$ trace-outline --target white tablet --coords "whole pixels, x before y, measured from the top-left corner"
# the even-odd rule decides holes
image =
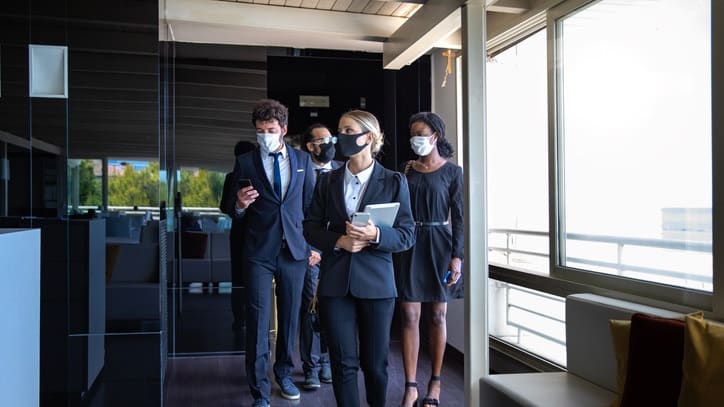
[[[383,226],[387,226],[389,227],[393,225],[400,205],[399,202],[390,202],[392,203],[374,204],[369,204],[365,206],[364,211],[370,214],[370,218],[375,225]]]

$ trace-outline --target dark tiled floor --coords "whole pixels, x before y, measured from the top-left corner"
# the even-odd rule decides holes
[[[249,406],[253,401],[245,381],[244,362],[243,356],[222,356],[177,357],[169,360],[166,391],[167,407]],[[463,367],[458,357],[449,357],[443,369],[443,391],[440,404],[449,407],[463,407],[464,390],[463,385]],[[331,385],[323,384],[321,389],[309,392],[302,390],[301,400],[289,401],[282,398],[277,387],[273,385],[271,405],[276,406],[336,406]],[[398,406],[403,393],[404,377],[399,342],[395,341],[391,347],[387,406]],[[423,398],[430,372],[429,358],[423,351],[419,360],[418,375],[421,396]],[[301,367],[296,365],[294,378],[299,386],[303,380]],[[364,387],[361,372],[359,382],[360,394],[364,395]],[[299,363],[298,354],[294,362]]]
[[[214,287],[211,291],[205,286],[201,292],[192,292],[186,288],[182,291],[169,294],[183,294],[175,297],[183,306],[179,312],[170,312],[170,329],[171,339],[165,393],[166,407],[250,406],[253,401],[246,383],[243,350],[243,338],[231,330],[230,296]],[[440,404],[451,407],[463,407],[463,372],[462,357],[457,353],[448,358],[443,370],[443,390]],[[323,384],[321,389],[309,392],[302,390],[301,400],[289,401],[281,397],[277,385],[272,384],[272,406],[336,406],[331,385]],[[404,376],[399,342],[393,333],[389,367],[388,406],[399,406],[404,390]],[[430,373],[430,362],[426,352],[422,350],[419,361],[418,376],[420,397],[424,397]],[[294,378],[299,387],[304,380],[298,352],[294,358],[295,368]],[[364,397],[363,377],[360,372],[359,379],[360,394]],[[393,326],[398,326],[398,322],[394,321]]]

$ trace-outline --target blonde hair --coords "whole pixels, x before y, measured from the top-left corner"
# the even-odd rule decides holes
[[[374,156],[380,151],[384,143],[384,137],[377,119],[372,113],[361,110],[352,110],[343,114],[342,117],[347,117],[359,124],[363,131],[373,133],[373,141],[371,147],[371,154]]]

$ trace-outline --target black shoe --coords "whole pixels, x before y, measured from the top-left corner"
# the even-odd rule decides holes
[[[328,366],[322,366],[322,367],[319,373],[319,380],[324,383],[332,383],[332,380],[333,381],[331,368]]]
[[[439,406],[440,403],[438,399],[427,397],[425,397],[422,401],[422,406]],[[431,376],[429,382],[434,382],[435,381],[440,382],[441,380],[440,376]],[[429,388],[429,383],[428,384],[428,390]]]
[[[413,388],[417,389],[417,383],[415,382],[405,382],[405,388]],[[418,399],[416,399],[412,402],[411,406],[413,407],[417,407],[418,405]],[[403,404],[400,404],[400,407],[404,407]],[[403,398],[404,400],[404,395]]]

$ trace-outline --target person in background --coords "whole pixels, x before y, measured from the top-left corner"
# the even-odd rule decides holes
[[[302,295],[302,301],[300,311],[300,327],[299,348],[305,376],[304,389],[313,390],[321,387],[320,381],[326,383],[332,383],[332,375],[326,341],[320,334],[318,327],[318,314],[312,313],[310,308],[316,289],[319,271],[319,264],[307,266]],[[320,123],[315,123],[308,127],[303,134],[303,146],[310,155],[315,173],[315,182],[321,174],[339,168],[344,163],[334,160],[336,151],[335,146],[336,140],[326,126]]]
[[[241,256],[241,250],[243,239],[243,218],[237,218],[233,207],[224,207],[223,203],[227,202],[235,196],[239,186],[233,183],[233,171],[226,174],[223,186],[220,208],[222,212],[229,216],[232,220],[229,236],[231,264],[232,292],[231,293],[231,308],[233,316],[232,329],[234,332],[241,333],[245,330],[245,314],[243,278],[243,260]],[[234,148],[234,159],[245,153],[253,150],[257,147],[253,142],[247,141],[238,141]]]
[[[297,331],[302,289],[307,265],[317,263],[319,256],[311,255],[310,248],[303,236],[302,223],[313,193],[314,173],[309,154],[294,149],[284,143],[283,138],[287,131],[288,109],[278,101],[265,99],[258,102],[252,111],[252,122],[256,129],[259,148],[238,157],[234,170],[234,182],[247,184],[238,190],[234,198],[225,203],[227,208],[233,206],[236,216],[244,219],[244,235],[242,253],[244,261],[247,311],[246,376],[254,402],[253,407],[269,407],[271,387],[267,372],[270,358],[269,335],[271,309],[272,279],[276,282],[277,327],[275,361],[273,366],[274,376],[284,398],[291,400],[300,399],[300,393],[292,379],[294,339]]]
[[[318,292],[319,308],[323,334],[328,342],[333,378],[334,395],[339,407],[356,407],[360,405],[357,377],[360,365],[364,374],[367,404],[376,407],[386,406],[387,372],[391,323],[397,294],[392,263],[392,253],[407,250],[414,244],[414,225],[409,203],[409,191],[403,174],[383,168],[373,157],[382,148],[383,138],[378,121],[370,112],[355,110],[343,114],[339,122],[337,142],[341,154],[349,159],[345,166],[320,176],[316,184],[313,200],[304,223],[305,236],[310,244],[322,252]],[[369,220],[366,225],[355,226],[348,219],[369,204],[385,203],[399,202],[399,210],[392,226],[376,225]]]
[[[461,263],[463,258],[464,244],[462,168],[446,160],[453,155],[453,148],[445,138],[445,123],[436,113],[420,112],[410,118],[410,141],[412,149],[419,158],[403,164],[403,171],[406,176],[410,190],[411,204],[416,226],[416,246],[395,256],[395,266],[402,325],[402,351],[406,382],[402,406],[417,405],[418,396],[416,374],[419,349],[419,326],[422,302],[426,304],[429,317],[429,331],[428,335],[431,358],[431,374],[426,394],[421,404],[428,407],[439,405],[441,386],[440,376],[446,343],[446,317],[448,288],[456,284],[461,275]]]

